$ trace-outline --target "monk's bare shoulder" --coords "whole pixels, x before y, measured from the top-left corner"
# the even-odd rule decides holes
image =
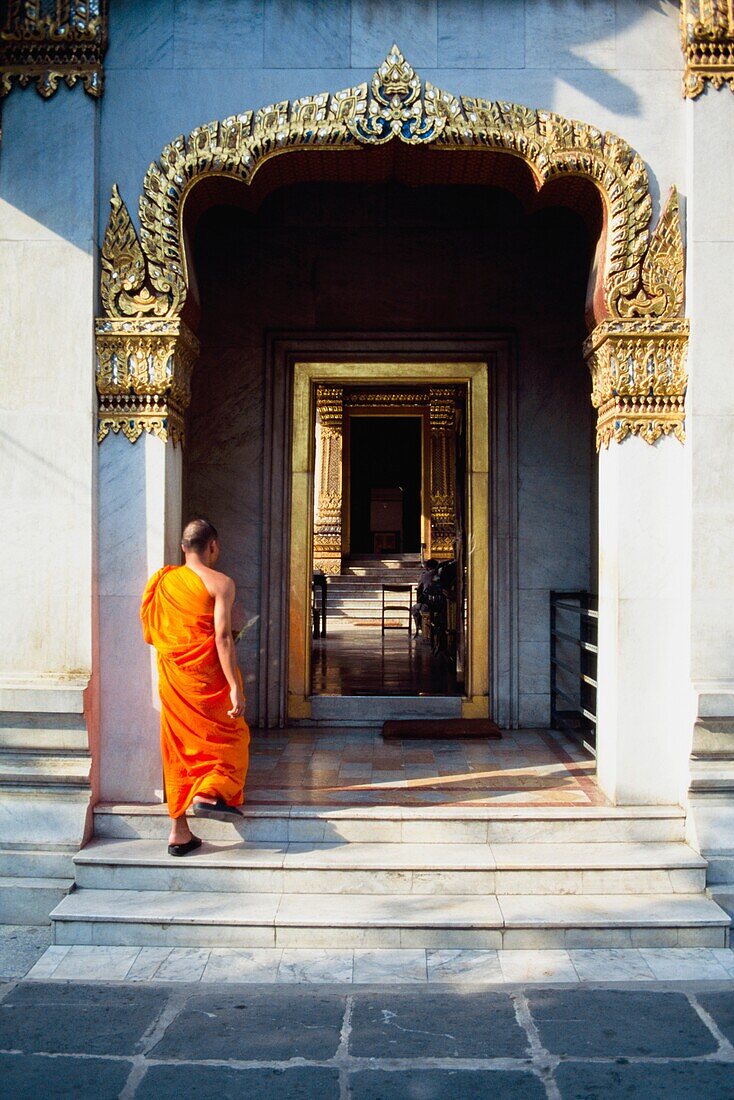
[[[234,580],[225,574],[206,566],[202,566],[197,572],[210,594],[214,598],[233,598],[235,591],[235,584]]]

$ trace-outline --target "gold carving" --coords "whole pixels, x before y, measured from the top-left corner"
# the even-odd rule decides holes
[[[438,147],[497,151],[521,158],[530,168],[538,189],[557,176],[587,177],[605,197],[605,255],[599,269],[604,293],[597,296],[597,334],[608,319],[633,322],[655,342],[658,322],[680,317],[683,309],[683,253],[677,195],[672,192],[652,241],[649,233],[652,205],[646,168],[640,156],[618,136],[561,116],[505,102],[454,96],[421,81],[395,45],[369,84],[279,103],[202,126],[170,143],[147,172],[139,207],[141,228],[139,240],[116,190],[103,254],[102,297],[109,317],[153,315],[172,319],[182,315],[188,285],[182,223],[186,196],[199,179],[218,174],[250,184],[265,161],[297,149],[353,149],[395,140],[412,145],[431,143]],[[639,434],[642,413],[632,418]]]
[[[454,492],[455,476],[455,429],[456,389],[452,386],[429,388],[430,445],[431,503],[430,519],[431,529],[430,555],[435,558],[452,558],[455,552],[456,520]]]
[[[303,148],[354,148],[356,144],[379,145],[394,139],[409,144],[433,143],[438,147],[504,151],[528,162],[539,186],[558,175],[588,176],[605,195],[608,212],[606,275],[609,285],[617,281],[631,288],[640,278],[640,265],[648,246],[651,203],[647,173],[643,160],[617,136],[548,112],[537,111],[513,104],[452,95],[421,81],[395,45],[370,82],[330,95],[323,93],[293,102],[286,101],[202,126],[168,144],[147,172],[140,201],[141,246],[147,260],[152,289],[168,298],[167,315],[179,314],[185,302],[187,286],[186,261],[182,240],[182,214],[186,195],[200,177],[213,174],[229,176],[250,184],[259,168],[270,158]]]
[[[319,385],[316,391],[316,403],[319,427],[320,463],[318,478],[317,504],[314,528],[314,568],[333,575],[341,573],[342,541],[342,470],[343,392],[342,387]]]
[[[672,319],[665,321],[632,320],[604,322],[597,326],[586,340],[584,350],[592,377],[592,404],[598,409],[597,449],[613,440],[620,442],[630,435],[637,435],[652,445],[662,436],[672,434],[683,443],[685,436],[685,397],[687,382],[685,363],[689,326],[685,319]]]
[[[144,431],[154,434],[164,441],[182,442],[184,433],[184,412],[190,401],[190,377],[199,349],[199,342],[180,319],[161,321],[149,319],[98,319],[96,327],[97,358],[97,387],[99,395],[99,421],[98,438],[101,442],[109,432],[121,432],[134,443]]]
[[[24,88],[34,79],[39,93],[46,99],[55,93],[61,79],[71,88],[80,78],[89,95],[100,97],[103,91],[103,60],[107,45],[107,0],[9,0],[5,25],[0,31],[0,97],[9,94],[14,80]]]
[[[681,12],[680,19],[682,43],[686,63],[683,81],[684,96],[695,99],[704,89],[708,80],[716,90],[726,84],[734,91],[734,0],[681,0]]]
[[[611,288],[609,295],[610,312],[615,316],[628,319],[639,317],[679,317],[683,314],[684,294],[684,257],[677,190],[672,188],[642,263],[639,279],[632,284],[620,281]]]
[[[103,306],[108,316],[122,315],[139,317],[150,313],[159,316],[167,313],[169,308],[168,300],[162,295],[151,291],[147,264],[128,211],[119,193],[118,187],[114,184],[111,199],[111,211],[101,253],[101,272],[100,289]]]

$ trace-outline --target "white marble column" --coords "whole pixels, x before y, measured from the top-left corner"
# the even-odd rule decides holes
[[[687,760],[690,744],[692,704],[689,674],[690,565],[689,454],[677,440],[665,437],[652,446],[635,436],[601,450],[599,458],[599,564],[598,779],[607,797],[620,804],[677,804],[683,800],[687,783]]]
[[[734,716],[734,327],[732,323],[734,255],[734,95],[725,87],[718,91],[709,87],[699,98],[686,104],[689,166],[687,212],[687,297],[691,326],[687,423],[693,470],[691,676],[700,699],[700,716]]]
[[[99,553],[101,708],[101,760],[100,793],[103,801],[153,801],[161,799],[162,779],[159,745],[160,714],[154,651],[144,643],[139,616],[141,597],[147,578],[165,563],[180,563],[182,448],[144,432],[134,444],[122,435],[108,435],[99,446]]]

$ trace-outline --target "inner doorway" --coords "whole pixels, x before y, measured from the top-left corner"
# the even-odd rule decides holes
[[[346,487],[345,497],[349,500],[347,540],[350,555],[379,555],[385,553],[420,554],[422,542],[423,417],[398,415],[391,417],[353,414],[348,418],[345,459]]]
[[[320,717],[324,698],[406,696],[420,712],[447,716],[488,716],[488,363],[385,363],[296,363],[293,393],[293,487],[291,529],[291,577],[301,576],[300,602],[291,586],[292,621],[303,633],[291,633],[289,692],[291,717]],[[445,598],[443,616],[422,616],[417,590],[426,562],[431,560]],[[472,557],[463,552],[463,527],[472,537]],[[318,609],[327,596],[326,632]]]

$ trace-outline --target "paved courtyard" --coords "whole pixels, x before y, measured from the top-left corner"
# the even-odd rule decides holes
[[[477,1100],[489,1096],[503,1100],[620,1100],[626,1098],[734,1100],[734,951],[719,949],[653,949],[606,951],[353,951],[349,969],[334,951],[50,947],[50,929],[0,927],[0,1093],[12,1098],[62,1097],[228,1100]]]
[[[484,1097],[616,1100],[627,1097],[721,1100],[734,1097],[734,986],[717,983],[615,987],[516,985],[494,990],[485,986],[432,986],[237,985],[201,987],[193,985],[22,981],[5,985],[0,992],[0,1074],[4,1095],[15,1098],[80,1096],[161,1100],[172,1097],[342,1100],[465,1100]]]

